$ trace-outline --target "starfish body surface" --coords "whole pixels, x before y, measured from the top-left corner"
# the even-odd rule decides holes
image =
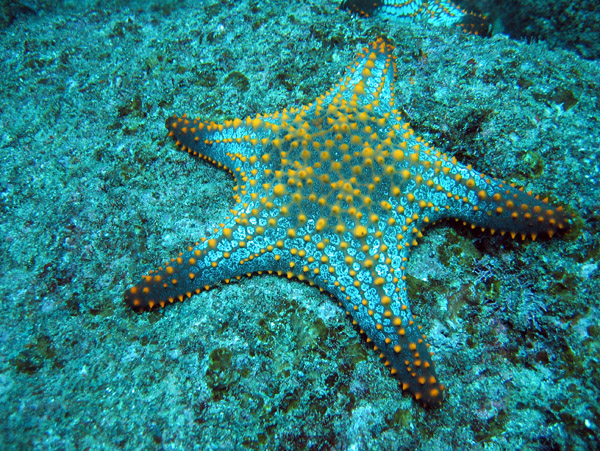
[[[182,300],[224,281],[228,282],[244,275],[266,272],[303,280],[332,295],[372,343],[402,388],[426,405],[438,405],[443,398],[444,387],[438,381],[426,338],[410,310],[406,289],[405,265],[412,247],[416,245],[425,225],[450,217],[497,231],[535,237],[542,232],[552,234],[569,226],[570,220],[562,209],[506,183],[483,175],[438,151],[416,135],[395,107],[393,92],[396,67],[391,46],[380,38],[362,51],[337,85],[308,105],[275,113],[216,123],[174,116],[167,119],[166,126],[179,149],[231,171],[237,183],[234,208],[213,233],[148,275],[125,293],[125,300],[133,309],[144,310]]]

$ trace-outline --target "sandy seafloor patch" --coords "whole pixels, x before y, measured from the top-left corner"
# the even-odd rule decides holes
[[[487,40],[419,25],[391,25],[353,18],[330,1],[189,1],[105,2],[90,9],[84,5],[19,15],[0,35],[0,178],[1,182],[0,337],[0,443],[2,449],[383,449],[584,449],[597,447],[600,423],[598,230],[600,134],[599,64],[564,50],[549,50],[544,42],[527,44],[499,35]],[[144,273],[198,239],[228,213],[234,184],[228,175],[175,150],[164,130],[165,116],[183,112],[219,121],[308,103],[338,79],[357,51],[378,36],[387,36],[398,48],[397,101],[418,133],[464,163],[552,197],[579,214],[580,236],[523,242],[447,224],[431,227],[409,261],[409,296],[430,337],[440,380],[449,388],[446,402],[438,410],[426,410],[397,388],[397,384],[335,304],[317,290],[299,282],[265,275],[218,287],[158,312],[137,314],[125,306],[122,293]]]

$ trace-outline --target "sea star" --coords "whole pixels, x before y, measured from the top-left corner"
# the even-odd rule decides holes
[[[340,5],[340,9],[346,9],[363,17],[376,16],[385,20],[396,21],[422,21],[436,26],[457,27],[465,33],[486,36],[491,35],[492,27],[486,16],[465,10],[451,1],[445,0],[428,1],[424,0],[343,0]]]
[[[456,162],[417,137],[394,106],[393,87],[396,69],[391,45],[380,38],[359,54],[340,82],[309,105],[280,112],[217,123],[175,116],[167,119],[166,126],[177,147],[230,171],[236,179],[236,207],[211,235],[147,275],[124,295],[127,303],[135,309],[147,309],[186,299],[221,282],[264,271],[307,281],[332,295],[379,351],[386,365],[399,380],[402,388],[426,405],[440,404],[444,388],[437,380],[426,339],[410,310],[406,292],[405,263],[424,226],[450,216],[488,229],[534,237],[544,231],[551,236],[572,222],[561,207],[555,207],[507,183],[486,176]]]

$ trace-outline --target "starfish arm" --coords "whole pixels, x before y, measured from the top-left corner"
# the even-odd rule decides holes
[[[506,182],[486,176],[474,170],[470,165],[466,166],[430,147],[419,138],[415,137],[412,129],[408,128],[404,135],[396,137],[393,143],[395,150],[390,154],[400,153],[400,159],[395,162],[392,187],[398,192],[397,198],[404,211],[410,208],[418,228],[444,218],[453,218],[495,232],[510,233],[514,238],[518,233],[523,239],[528,235],[534,239],[542,233],[547,233],[551,238],[555,233],[568,230],[572,222],[571,216],[562,207],[549,204],[548,199],[541,199],[533,194]],[[390,166],[394,162],[390,159]]]
[[[174,115],[166,120],[165,125],[169,132],[168,135],[174,140],[177,147],[181,150],[208,161],[233,173],[235,168],[251,159],[253,165],[256,159],[270,153],[263,147],[267,143],[271,143],[277,139],[277,129],[273,129],[273,125],[277,123],[277,118],[269,115],[258,115],[254,118],[236,119],[219,124],[207,121],[202,121],[198,118],[192,119],[184,115],[180,117]]]
[[[377,113],[381,115],[394,107],[394,99],[393,92],[396,73],[396,64],[389,52],[389,46],[384,40],[380,40],[368,47],[364,48],[362,52],[358,53],[353,63],[347,69],[341,80],[322,96],[318,99],[324,104],[328,105],[348,102],[354,108],[365,109],[367,113]]]
[[[488,36],[491,32],[491,25],[486,16],[464,10],[451,1],[445,0],[430,1],[422,0],[342,0],[340,9],[346,9],[353,13],[366,17],[375,15],[379,18],[386,20],[399,22],[406,21],[421,21],[435,26],[458,27],[466,33],[484,36]]]
[[[400,387],[411,394],[424,405],[435,406],[442,402],[444,387],[438,382],[426,337],[421,331],[421,326],[416,323],[416,317],[411,313],[407,296],[403,264],[407,261],[408,249],[397,245],[397,240],[389,234],[381,240],[368,240],[369,244],[358,242],[350,238],[348,242],[342,242],[340,246],[329,246],[324,250],[329,257],[327,266],[321,268],[322,277],[317,278],[317,284],[323,287],[337,300],[361,331],[380,353],[380,357],[392,375],[398,379]],[[381,225],[382,230],[387,226]]]
[[[127,304],[138,310],[151,309],[156,306],[162,307],[177,300],[181,301],[210,288],[221,282],[228,282],[233,279],[238,279],[245,274],[257,273],[263,270],[278,270],[283,264],[277,251],[273,252],[274,247],[267,244],[273,240],[277,241],[284,238],[283,229],[268,228],[268,219],[254,220],[250,223],[246,214],[239,214],[215,230],[211,237],[203,239],[163,265],[142,278],[141,282],[127,291],[125,297]],[[269,231],[265,234],[265,226]]]
[[[265,271],[280,271],[290,268],[289,264],[292,260],[289,256],[292,245],[287,241],[297,233],[284,201],[290,202],[290,198],[282,184],[272,184],[276,172],[270,169],[263,169],[260,173],[260,177],[256,178],[259,159],[240,157],[239,166],[232,171],[239,183],[236,189],[236,204],[231,211],[232,215],[216,228],[208,238],[203,238],[193,246],[142,278],[142,282],[126,291],[125,298],[127,304],[138,310],[151,309],[156,306],[164,307],[168,303],[172,303],[177,299],[181,301],[215,285],[220,282],[228,282],[232,279],[239,279],[241,275]],[[293,213],[298,216],[296,209],[292,207]],[[261,161],[261,165],[265,165],[266,161]],[[199,144],[194,144],[194,150]],[[282,259],[282,253],[286,258]]]
[[[527,236],[535,239],[539,235],[544,233],[551,237],[556,233],[564,232],[572,226],[572,216],[565,211],[562,206],[556,206],[549,203],[547,198],[542,199],[538,196],[534,196],[531,191],[525,192],[523,188],[519,188],[504,181],[488,177],[469,168],[451,161],[454,166],[442,183],[449,199],[448,204],[449,208],[441,212],[441,217],[451,217],[492,232],[509,233],[514,237],[519,234],[523,240]]]

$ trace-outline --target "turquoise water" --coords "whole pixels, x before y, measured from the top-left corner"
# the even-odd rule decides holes
[[[498,34],[486,40],[419,23],[392,23],[353,17],[332,2],[163,1],[55,2],[2,2],[0,137],[1,234],[0,289],[3,310],[0,322],[0,441],[3,449],[446,449],[462,446],[474,448],[584,449],[598,447],[598,238],[599,68],[591,45],[571,46],[563,20],[559,33],[529,43]],[[397,384],[336,303],[313,287],[275,276],[253,277],[215,287],[182,303],[149,313],[134,313],[123,303],[123,293],[149,270],[205,236],[227,216],[233,201],[233,181],[228,174],[177,151],[166,135],[164,119],[177,112],[219,122],[309,103],[336,82],[361,48],[380,35],[395,44],[398,68],[395,90],[398,103],[416,131],[445,152],[487,174],[514,182],[569,207],[577,215],[575,233],[558,238],[522,242],[446,222],[429,228],[407,264],[408,291],[414,313],[421,318],[433,350],[439,378],[447,388],[448,396],[441,408],[428,411],[398,389]],[[499,31],[509,28],[499,15],[491,18]],[[568,10],[573,19],[585,14]]]

